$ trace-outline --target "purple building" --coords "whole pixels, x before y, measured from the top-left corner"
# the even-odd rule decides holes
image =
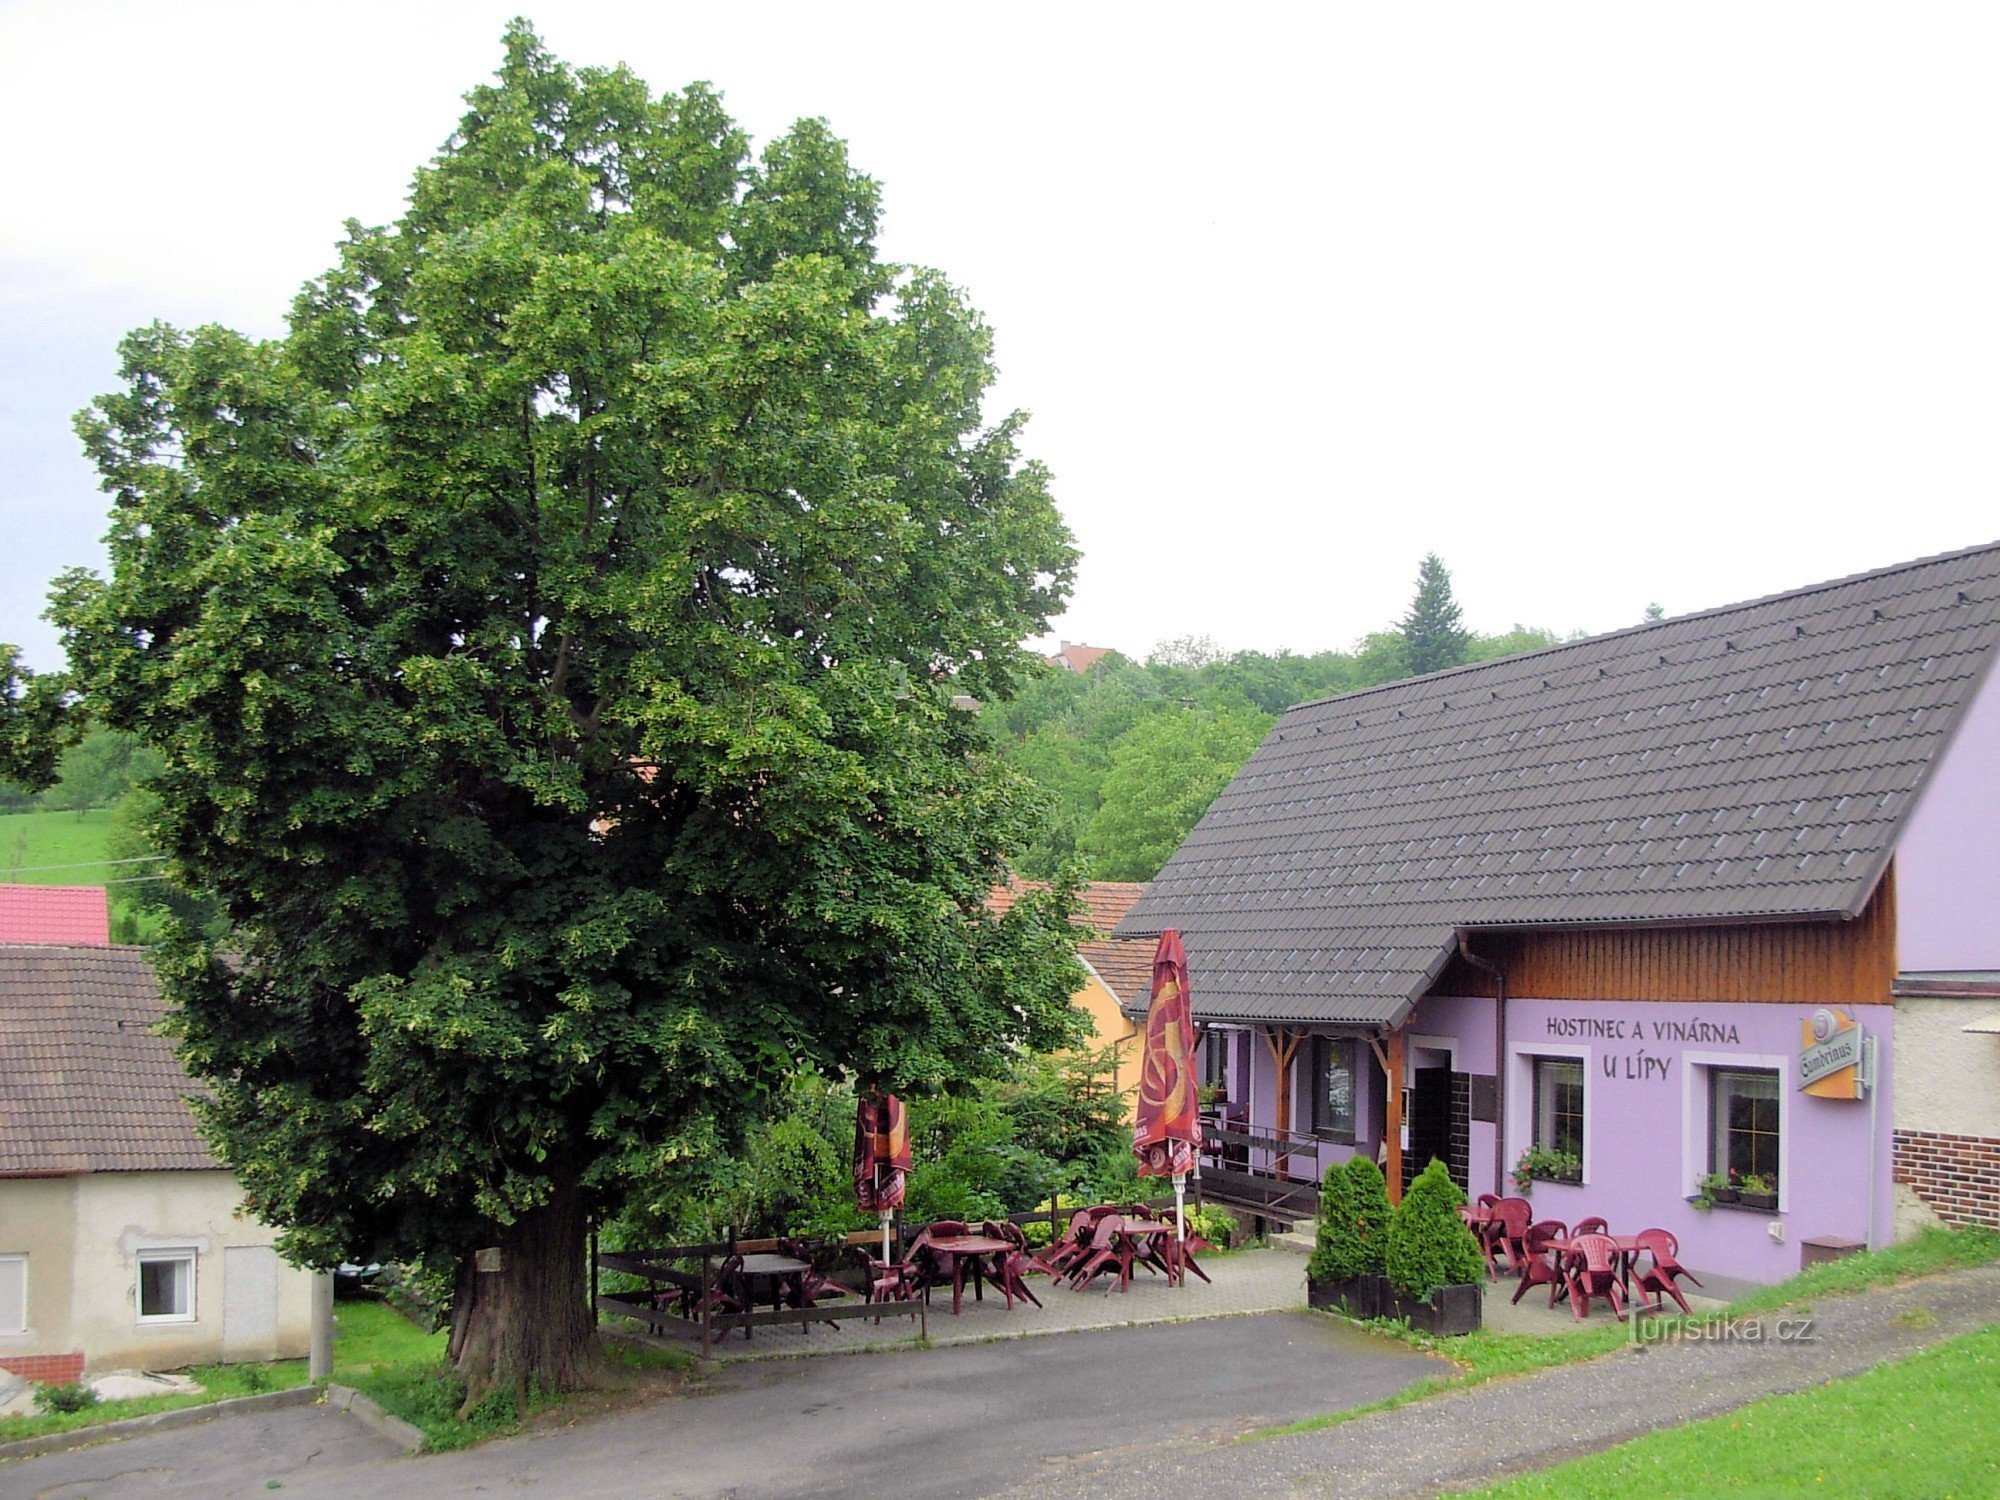
[[[1182,931],[1216,1123],[1203,1166],[1210,1192],[1283,1215],[1309,1212],[1324,1169],[1358,1151],[1386,1161],[1394,1190],[1435,1156],[1471,1195],[1529,1183],[1537,1216],[1673,1230],[1697,1270],[1767,1282],[1796,1271],[1806,1241],[1880,1244],[1922,1220],[2000,1223],[2000,694],[1990,679],[2000,633],[2000,544],[1314,703],[1288,712],[1117,928],[1120,936]]]

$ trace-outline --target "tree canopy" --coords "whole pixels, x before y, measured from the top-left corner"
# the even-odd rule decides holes
[[[1022,875],[1044,879],[1071,865],[1095,879],[1150,880],[1283,711],[1295,704],[1388,683],[1413,674],[1404,630],[1386,629],[1367,634],[1351,651],[1223,653],[1205,636],[1162,641],[1142,663],[1112,651],[1083,674],[1043,664],[1013,699],[987,704],[982,715],[1010,761],[1042,794],[1044,818],[1017,864]],[[1484,660],[1559,644],[1557,633],[1518,624],[1499,634],[1462,633],[1461,661]],[[1449,579],[1438,566],[1449,603]]]
[[[632,1190],[730,1143],[802,1064],[919,1094],[949,1087],[1007,1049],[1073,1041],[1078,969],[1061,889],[989,917],[982,901],[1031,827],[1027,797],[953,693],[1002,702],[1070,584],[1076,556],[1039,466],[1019,453],[1020,417],[984,423],[991,334],[941,274],[882,263],[874,247],[881,194],[822,120],[804,120],[752,161],[745,137],[705,85],[657,96],[625,69],[570,68],[517,23],[496,82],[481,88],[393,226],[350,224],[335,266],[300,293],[281,339],[152,325],[124,341],[122,385],[78,418],[113,504],[109,578],[68,574],[55,597],[82,709],[158,753],[149,826],[185,883],[221,903],[230,936],[181,922],[162,950],[161,973],[215,1141],[289,1254],[311,1263],[413,1257],[458,1270],[453,1351],[470,1380],[575,1381],[588,1354],[582,1227]],[[40,709],[41,681],[17,684],[9,725]],[[471,1252],[502,1246],[501,1273],[475,1275]]]

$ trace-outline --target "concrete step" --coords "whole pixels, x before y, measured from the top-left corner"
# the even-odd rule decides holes
[[[1310,1256],[1316,1248],[1317,1228],[1316,1222],[1301,1222],[1293,1226],[1289,1231],[1273,1234],[1268,1242],[1272,1247]]]

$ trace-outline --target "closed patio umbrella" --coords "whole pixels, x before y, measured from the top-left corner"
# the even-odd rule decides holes
[[[1133,1143],[1139,1176],[1169,1176],[1173,1180],[1177,1213],[1177,1235],[1183,1237],[1185,1179],[1194,1162],[1199,1139],[1198,1095],[1193,1070],[1194,1032],[1185,952],[1178,931],[1169,928],[1161,934],[1153,963],[1151,995],[1142,1045],[1141,1072]]]
[[[911,1156],[906,1114],[901,1100],[892,1094],[857,1100],[857,1120],[853,1165],[857,1203],[862,1209],[879,1213],[883,1232],[883,1260],[890,1259],[889,1228],[892,1213],[903,1204]]]

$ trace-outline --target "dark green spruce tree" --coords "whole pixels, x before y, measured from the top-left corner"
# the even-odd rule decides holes
[[[113,504],[109,575],[68,574],[55,593],[79,716],[136,734],[161,758],[149,833],[184,883],[221,903],[231,930],[221,941],[182,925],[158,961],[213,1140],[295,1260],[419,1258],[456,1275],[451,1351],[475,1401],[496,1384],[574,1387],[592,1367],[585,1226],[632,1191],[728,1147],[801,1064],[918,1094],[950,1087],[1008,1049],[1073,1041],[1078,969],[1060,899],[1025,902],[997,921],[981,902],[1029,826],[1029,800],[952,694],[1003,700],[1068,591],[1076,555],[1038,466],[1017,453],[1018,418],[984,425],[990,333],[943,277],[876,257],[878,191],[822,121],[804,120],[758,157],[705,86],[656,97],[629,71],[569,68],[516,24],[496,83],[482,87],[391,227],[350,226],[334,268],[302,291],[281,339],[152,325],[123,344],[123,385],[78,418]],[[12,673],[0,724],[19,769],[36,774],[53,686]]]
[[[1450,575],[1435,553],[1425,555],[1420,565],[1417,590],[1409,611],[1399,625],[1405,663],[1410,675],[1420,675],[1464,664],[1469,659],[1470,633],[1463,628],[1460,609],[1453,596]]]

